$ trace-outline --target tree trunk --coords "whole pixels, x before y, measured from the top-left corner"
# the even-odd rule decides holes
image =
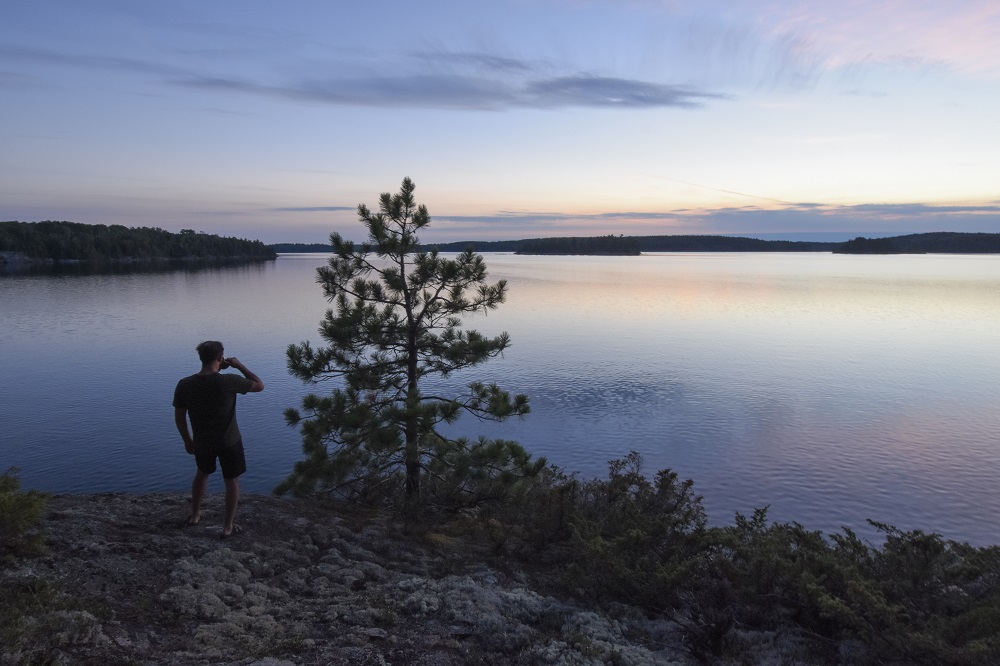
[[[420,485],[420,434],[418,426],[418,415],[420,402],[417,375],[417,362],[416,325],[413,319],[409,296],[407,296],[406,303],[409,325],[408,335],[407,384],[405,427],[405,446],[406,492],[408,497],[415,497],[419,495]]]
[[[414,497],[419,496],[420,476],[420,466],[419,461],[414,462],[408,459],[406,462],[406,482],[405,487],[407,496]]]

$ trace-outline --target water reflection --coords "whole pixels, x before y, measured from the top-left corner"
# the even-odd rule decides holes
[[[773,518],[802,522],[813,529],[864,528],[865,517],[985,543],[1000,535],[1000,500],[993,491],[1000,468],[999,420],[1000,360],[995,351],[1000,308],[1000,258],[989,256],[862,257],[842,255],[665,255],[636,257],[535,257],[486,255],[492,279],[505,278],[511,284],[506,305],[469,323],[490,336],[506,329],[514,340],[505,357],[452,380],[461,383],[475,376],[531,396],[532,412],[522,423],[459,423],[458,430],[519,440],[532,452],[586,477],[605,474],[607,461],[637,449],[645,456],[649,473],[668,466],[694,481],[715,521],[770,504]],[[284,425],[281,413],[309,390],[285,371],[285,347],[306,339],[318,344],[317,325],[327,306],[313,273],[323,256],[281,256],[276,262],[191,271],[73,276],[19,276],[0,279],[0,361],[5,373],[0,398],[9,439],[0,443],[2,461],[21,466],[26,485],[60,491],[185,489],[193,467],[173,429],[170,396],[177,378],[196,369],[195,343],[218,338],[267,382],[267,391],[240,406],[250,468],[244,484],[249,491],[268,492],[301,456],[298,434]]]
[[[54,263],[14,262],[0,262],[0,278],[11,276],[55,276],[124,275],[175,272],[201,272],[236,267],[259,267],[273,260],[263,258],[258,259],[211,258],[205,259],[192,259],[146,260],[98,262],[75,262],[69,261]]]

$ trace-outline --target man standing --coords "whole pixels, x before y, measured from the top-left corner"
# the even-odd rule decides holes
[[[201,371],[178,381],[174,394],[175,423],[188,453],[195,456],[197,470],[192,485],[192,506],[187,525],[197,525],[200,520],[201,503],[206,491],[208,476],[215,471],[218,458],[225,484],[225,515],[222,536],[226,537],[241,530],[234,521],[239,498],[239,478],[246,470],[242,438],[236,420],[236,393],[261,392],[264,388],[263,381],[236,358],[224,358],[223,343],[216,341],[204,341],[196,347],[202,366]],[[219,373],[231,366],[240,371],[243,376]],[[190,416],[193,438],[188,429],[188,416]]]

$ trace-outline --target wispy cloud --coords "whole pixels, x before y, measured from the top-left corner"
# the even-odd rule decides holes
[[[993,0],[956,0],[950,4],[931,0],[842,0],[836,3],[818,3],[813,0],[765,0],[749,3],[734,3],[727,0],[701,0],[697,3],[667,2],[660,0],[638,0],[664,39],[649,48],[657,52],[666,68],[679,61],[704,85],[731,89],[810,89],[826,83],[851,95],[881,95],[882,75],[921,77],[929,73],[960,73],[993,79],[1000,75],[1000,6]]]
[[[207,72],[214,67],[206,63],[200,68],[165,65],[153,59],[91,54],[82,55],[31,47],[1,47],[0,56],[14,62],[73,68],[159,75],[167,84],[206,91],[242,94],[337,105],[388,108],[460,109],[465,110],[548,109],[572,107],[629,108],[696,108],[728,96],[691,85],[674,85],[653,81],[580,72],[558,72],[558,68],[540,67],[538,63],[485,53],[454,51],[423,51],[409,54],[404,60],[339,61],[322,63],[302,62],[299,67],[285,65],[281,70],[296,73],[269,77]],[[310,76],[304,72],[317,70],[343,72],[334,76]],[[7,73],[5,78],[12,81],[17,73]]]
[[[357,207],[343,206],[320,206],[318,207],[281,207],[265,209],[269,212],[330,212],[353,211],[357,210]]]
[[[701,106],[707,99],[725,99],[724,95],[711,93],[688,87],[658,84],[610,77],[586,76],[568,76],[532,82],[517,94],[520,105],[544,108],[562,106],[641,107],[683,107],[688,108]]]
[[[826,67],[856,68],[870,66],[891,67],[895,69],[925,70],[945,67],[980,74],[999,75],[998,59],[1000,44],[996,38],[1000,25],[1000,5],[991,0],[957,0],[951,3],[943,3],[932,0],[844,0],[840,2],[819,4],[806,0],[772,0],[765,10],[750,18],[763,30],[774,34],[797,35],[811,43],[813,51],[823,57]]]
[[[527,237],[570,235],[593,235],[611,232],[633,235],[689,234],[764,235],[776,236],[807,232],[840,233],[844,238],[867,234],[901,234],[954,229],[963,231],[1000,232],[1000,204],[949,205],[935,206],[921,203],[869,204],[842,206],[804,202],[775,207],[744,206],[709,209],[681,209],[661,211],[619,211],[596,213],[578,213],[519,211],[504,211],[482,216],[432,216],[441,225],[435,235],[467,234],[474,240],[504,239],[509,240]]]
[[[687,86],[674,86],[627,79],[584,75],[532,80],[512,84],[508,81],[457,74],[428,73],[406,76],[376,76],[365,78],[314,79],[295,84],[269,84],[229,78],[199,78],[176,81],[180,85],[203,89],[261,95],[342,105],[394,108],[421,108],[483,110],[499,110],[521,108],[551,109],[568,107],[639,108],[673,107],[692,108],[703,106],[706,101],[723,99],[727,96]]]
[[[0,46],[0,58],[4,59],[8,64],[21,63],[49,65],[79,69],[89,69],[105,71],[122,71],[171,76],[175,76],[183,72],[179,68],[147,59],[99,54],[71,54],[49,49],[18,46]]]
[[[907,203],[903,204],[863,204],[836,208],[838,210],[860,215],[875,215],[887,217],[932,215],[936,216],[954,214],[983,214],[996,215],[1000,214],[1000,204],[958,205],[934,205],[919,203]]]
[[[431,64],[449,67],[462,66],[499,72],[517,73],[531,71],[534,66],[520,59],[480,52],[459,52],[442,49],[437,51],[418,51],[411,54],[414,59],[423,60]]]

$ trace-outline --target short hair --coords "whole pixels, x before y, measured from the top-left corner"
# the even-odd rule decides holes
[[[210,363],[219,359],[224,351],[223,345],[220,341],[209,340],[199,344],[196,349],[202,363]]]

